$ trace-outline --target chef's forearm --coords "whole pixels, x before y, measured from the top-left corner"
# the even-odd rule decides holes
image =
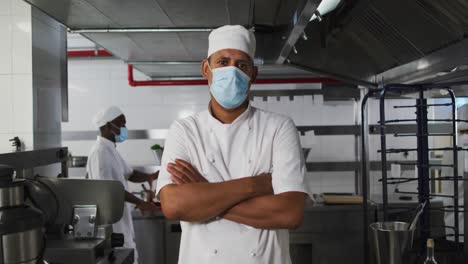
[[[306,196],[304,193],[296,192],[288,192],[280,194],[256,197],[240,203],[228,210],[223,216],[223,218],[239,223],[262,229],[295,229],[300,226],[302,222]]]
[[[254,177],[249,177],[216,183],[192,183],[177,185],[168,185],[162,188],[160,192],[160,199],[163,213],[171,220],[181,220],[191,222],[202,222],[216,217],[239,202],[271,192],[271,177],[256,176]]]
[[[133,204],[137,205],[143,202],[144,201],[140,199],[134,195],[126,191],[125,192],[125,201]]]

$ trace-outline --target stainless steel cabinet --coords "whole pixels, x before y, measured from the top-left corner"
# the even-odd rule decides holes
[[[137,246],[137,250],[139,255],[139,264],[162,264],[166,263],[165,236],[165,226],[166,220],[163,218],[138,217],[134,217],[135,241]]]
[[[358,205],[339,206],[331,206],[317,205],[306,209],[302,226],[296,230],[290,232],[290,251],[293,264],[327,264],[344,263],[352,259],[354,263],[362,263],[363,257],[362,242],[362,207]],[[140,255],[140,264],[177,264],[181,234],[179,221],[167,221],[162,215],[155,218],[134,217],[137,247]],[[373,216],[375,207],[371,206],[369,215]]]
[[[165,236],[166,246],[166,264],[177,264],[178,262],[178,258],[180,245],[181,233],[181,229],[179,221],[167,221],[165,226],[166,230]]]

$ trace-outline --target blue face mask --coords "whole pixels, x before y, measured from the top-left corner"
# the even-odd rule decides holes
[[[211,68],[208,64],[208,66],[212,72],[212,82],[210,88],[211,93],[216,100],[223,108],[228,109],[233,109],[239,107],[245,100],[247,96],[249,87],[250,77],[241,70],[236,67],[232,66],[221,67],[211,70]]]
[[[118,143],[125,141],[127,138],[128,140],[128,131],[126,127],[118,127],[112,123],[109,123],[113,126],[120,129],[120,132],[117,136],[117,134],[113,132],[115,137],[115,141]]]

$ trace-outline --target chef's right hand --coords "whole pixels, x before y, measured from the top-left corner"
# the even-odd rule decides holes
[[[255,185],[255,190],[262,195],[269,195],[274,194],[274,191],[272,185],[272,177],[271,173],[263,173],[253,177]]]
[[[185,161],[180,159],[176,159],[174,163],[169,163],[167,167],[167,171],[171,174],[171,178],[174,183],[179,185],[180,184],[191,183],[204,182],[208,182],[198,171],[196,168],[189,163]]]

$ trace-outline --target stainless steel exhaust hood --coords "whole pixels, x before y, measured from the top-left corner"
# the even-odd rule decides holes
[[[180,29],[180,32],[98,32],[82,31],[83,35],[125,61],[154,62],[181,61],[198,62],[206,56],[208,30],[225,24],[239,24],[255,29],[258,41],[257,56],[267,66],[277,63],[289,62],[303,66],[302,70],[312,71],[316,73],[296,72],[292,67],[280,66],[273,74],[283,77],[302,75],[322,76],[327,75],[342,76],[348,81],[359,80],[373,83],[387,80],[411,82],[422,76],[398,79],[394,76],[404,76],[408,72],[419,72],[417,61],[436,53],[462,45],[462,50],[468,48],[465,39],[468,34],[468,3],[462,0],[444,1],[422,0],[352,0],[344,1],[334,10],[322,18],[309,21],[321,0],[136,0],[132,1],[118,0],[64,0],[60,1],[26,0],[73,30],[108,29]],[[422,75],[428,81],[439,72],[448,72],[447,79],[454,68],[468,63],[468,59],[461,58],[457,52],[447,52],[454,55],[441,58],[443,63],[432,69],[432,65],[427,65]],[[134,66],[151,77],[169,77],[182,71],[186,75],[199,76],[199,69],[188,70],[189,66],[173,66],[163,70],[160,65],[153,67],[149,64]],[[403,72],[397,72],[400,65],[408,65]]]

